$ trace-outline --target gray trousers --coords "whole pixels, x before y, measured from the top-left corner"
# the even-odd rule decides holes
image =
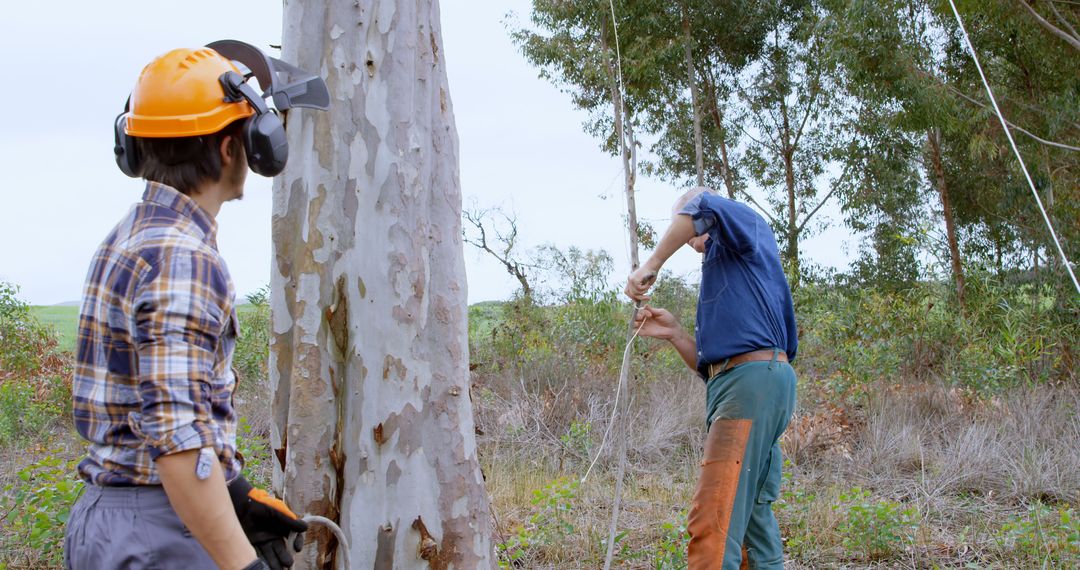
[[[169,503],[167,496],[161,487],[103,487],[87,484],[85,492],[73,507],[66,526],[65,547],[65,568],[75,570],[150,569],[158,570],[177,569],[213,569],[217,567],[205,550],[184,526]]]

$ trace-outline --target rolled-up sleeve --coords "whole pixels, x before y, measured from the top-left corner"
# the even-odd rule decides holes
[[[764,223],[763,219],[746,206],[735,201],[708,193],[703,193],[689,201],[679,213],[689,215],[693,221],[696,235],[708,234],[711,240],[734,252],[741,254],[748,254],[756,249],[760,232],[772,232]]]
[[[703,207],[703,201],[706,194],[700,194],[688,202],[679,212],[679,214],[687,215],[691,217],[695,231],[695,235],[701,236],[708,233],[717,223],[717,217],[715,212],[709,208]]]
[[[215,347],[228,319],[228,279],[216,259],[196,251],[174,251],[150,262],[140,281],[135,301],[135,321],[139,390],[141,401],[140,413],[129,416],[130,427],[142,437],[154,460],[163,455],[207,447],[220,451],[223,441],[220,429],[212,419],[211,396],[215,374]]]

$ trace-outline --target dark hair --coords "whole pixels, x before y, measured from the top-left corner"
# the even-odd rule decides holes
[[[145,179],[170,186],[187,195],[192,194],[197,186],[206,181],[219,181],[222,174],[222,164],[219,150],[221,142],[226,136],[232,136],[236,149],[243,153],[243,148],[240,139],[240,127],[243,121],[235,121],[218,132],[203,136],[172,138],[137,138],[137,148],[142,160],[141,175]]]

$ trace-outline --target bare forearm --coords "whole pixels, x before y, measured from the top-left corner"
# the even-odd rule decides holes
[[[173,508],[181,520],[221,569],[229,570],[243,568],[256,559],[256,554],[241,528],[228,493],[220,463],[213,462],[210,476],[204,480],[197,479],[195,472],[199,451],[192,450],[159,457],[156,464],[165,491]]]
[[[644,266],[649,268],[655,272],[659,272],[664,263],[681,247],[696,235],[691,217],[687,215],[682,214],[674,216],[671,224],[665,232],[650,258],[645,262]]]
[[[696,342],[693,336],[686,332],[680,329],[677,333],[672,336],[669,341],[689,368],[695,371],[697,370],[697,357]]]

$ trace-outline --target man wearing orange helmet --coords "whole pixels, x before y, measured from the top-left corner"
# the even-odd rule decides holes
[[[248,62],[231,61],[213,48],[172,50],[144,67],[124,113],[117,118],[115,155],[122,172],[148,181],[142,199],[116,225],[96,251],[84,287],[73,381],[73,418],[79,434],[89,442],[88,453],[77,467],[87,490],[71,511],[65,542],[66,567],[80,569],[143,568],[286,568],[294,561],[285,543],[287,536],[308,528],[283,502],[250,485],[240,474],[243,460],[236,448],[237,417],[232,403],[236,380],[231,366],[238,330],[233,282],[216,246],[216,216],[224,202],[241,198],[248,168],[270,177],[283,169],[288,154],[282,123],[246,80],[262,68],[260,83],[270,95],[273,90],[273,58],[255,57]],[[220,49],[248,55],[261,53],[244,43],[225,41]],[[299,533],[293,546],[298,552],[302,544]],[[326,85],[312,76],[312,85]]]

